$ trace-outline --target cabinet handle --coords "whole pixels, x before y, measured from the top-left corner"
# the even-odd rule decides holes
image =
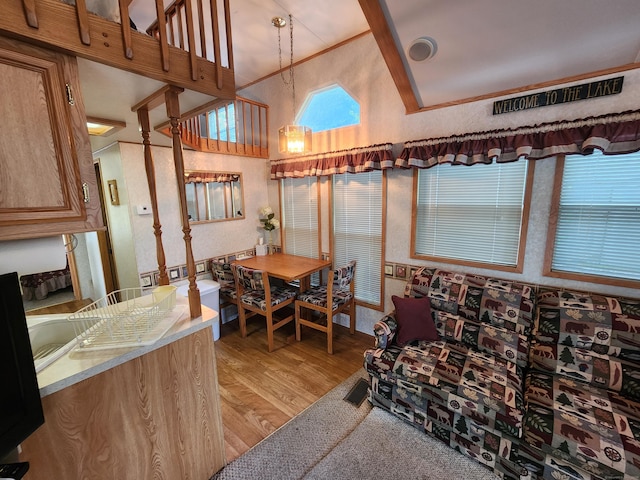
[[[71,86],[67,83],[68,84],[65,84],[66,89],[66,93],[68,104],[73,106],[75,103]]]
[[[89,193],[89,189],[88,182],[87,184],[86,182],[82,184],[82,188],[83,194],[84,203],[89,203],[90,199]]]

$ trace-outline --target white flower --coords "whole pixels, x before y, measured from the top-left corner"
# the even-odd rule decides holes
[[[272,226],[273,224],[274,229],[276,229],[280,228],[280,224],[279,220],[276,219],[272,219],[271,222]]]
[[[274,213],[271,207],[270,206],[266,206],[262,208],[260,212],[261,216],[266,217]]]

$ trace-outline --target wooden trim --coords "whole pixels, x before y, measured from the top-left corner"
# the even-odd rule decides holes
[[[378,45],[399,93],[405,107],[407,113],[414,113],[420,110],[419,102],[414,91],[403,61],[397,47],[392,33],[379,1],[363,0],[359,0],[360,5]]]
[[[555,271],[552,270],[552,264],[558,220],[565,159],[565,155],[560,155],[556,157],[556,163],[554,180],[549,217],[545,252],[542,275],[546,277],[556,278],[612,286],[637,289],[640,288],[640,281],[635,280],[578,273]]]
[[[438,104],[429,106],[424,106],[415,111],[407,112],[408,114],[424,112],[469,103],[525,92],[578,81],[640,68],[640,63],[633,63],[625,65],[557,79],[548,81],[514,88],[467,98]]]
[[[72,247],[72,241],[73,235],[69,234],[63,234],[63,240],[65,245],[66,251],[67,260],[71,277],[72,286],[75,300],[82,300],[82,293],[80,280],[76,261],[75,252]]]
[[[331,51],[339,48],[371,33],[371,30],[367,30],[350,38],[336,44],[312,55],[293,63],[294,68],[315,58],[323,55]],[[261,82],[274,76],[280,75],[280,73],[288,71],[290,67],[287,66],[246,84],[236,88],[237,91],[247,88]]]
[[[526,249],[526,244],[531,206],[536,161],[532,160],[528,160],[527,177],[525,187],[525,191],[524,200],[521,223],[521,228],[516,269],[516,273],[523,273],[524,269],[524,260]]]

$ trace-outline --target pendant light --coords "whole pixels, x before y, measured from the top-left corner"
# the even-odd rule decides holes
[[[312,132],[311,128],[305,126],[292,124],[282,126],[279,130],[279,153],[302,154],[311,152],[312,148]],[[280,30],[286,26],[286,20],[281,17],[274,17],[271,21],[273,26],[277,28],[278,34],[278,46],[281,78],[286,86],[291,86],[292,93],[293,119],[295,123],[296,105],[296,99],[295,84],[293,62],[293,30],[292,15],[289,13],[290,39],[290,52],[289,77],[288,81],[285,77],[282,65],[282,54]]]

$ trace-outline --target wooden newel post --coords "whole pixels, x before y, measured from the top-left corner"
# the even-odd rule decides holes
[[[151,203],[153,216],[153,227],[156,240],[156,250],[159,273],[159,285],[169,285],[169,280],[166,268],[166,260],[162,240],[162,233],[158,210],[157,193],[154,163],[151,150],[150,137],[150,124],[148,107],[145,106],[136,111],[137,113],[143,139],[144,151],[145,167],[149,189]]]
[[[195,265],[192,249],[191,240],[191,231],[189,222],[184,179],[184,169],[182,145],[178,123],[180,116],[180,112],[178,96],[184,89],[176,87],[171,87],[165,94],[165,102],[168,116],[170,120],[172,137],[173,152],[179,197],[186,252],[186,258],[189,283],[188,295],[191,318],[195,318],[201,316],[201,309],[200,294],[196,284]]]

